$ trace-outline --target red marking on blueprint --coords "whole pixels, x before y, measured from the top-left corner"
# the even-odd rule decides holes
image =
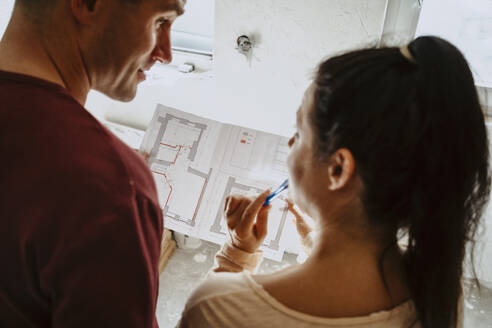
[[[177,148],[179,146],[177,145],[173,145],[175,146],[167,144],[161,142],[160,145],[161,145],[173,148]]]
[[[182,145],[175,145],[175,146],[163,143],[160,143],[160,145],[161,145],[175,149],[178,148],[178,150],[175,157],[174,161],[169,164],[176,164],[177,159],[183,147],[186,147]],[[187,149],[191,149],[191,147],[187,147]]]
[[[169,163],[172,165],[176,164],[177,159],[180,153],[183,148],[190,150],[194,147],[190,146],[180,145],[172,145],[166,144],[161,142],[160,145],[168,147],[175,149],[178,149],[176,156],[173,162]],[[195,209],[192,219],[195,219],[196,215],[197,215],[198,207],[201,202],[205,189],[208,180],[209,179],[205,178],[201,193],[196,206]],[[170,190],[165,206],[167,206],[171,196],[173,189],[172,185],[169,182],[167,178],[166,174],[160,172],[154,171],[151,172],[164,176],[165,182],[169,185],[170,189]]]
[[[154,171],[152,171],[153,173],[164,176],[164,178],[166,182],[169,186],[170,187],[170,191],[167,198],[165,206],[167,206],[173,190],[172,186],[169,182],[167,178],[166,174],[160,172]]]
[[[179,148],[176,154],[176,156],[174,160],[171,164],[176,164],[177,159],[182,148],[182,146],[178,146]]]

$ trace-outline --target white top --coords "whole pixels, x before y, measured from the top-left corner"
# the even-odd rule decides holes
[[[219,273],[210,273],[207,280],[196,289],[188,301],[181,320],[179,327],[234,327],[277,328],[296,327],[300,328],[315,327],[386,328],[407,327],[420,328],[419,324],[412,325],[416,317],[416,312],[412,301],[408,301],[388,311],[380,311],[366,316],[345,318],[323,318],[302,313],[286,307],[269,294],[263,287],[253,280],[249,272],[245,271],[240,273],[223,272]]]

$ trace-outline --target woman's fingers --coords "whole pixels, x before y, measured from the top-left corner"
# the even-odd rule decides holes
[[[286,202],[288,206],[289,211],[297,218],[301,218],[299,219],[303,220],[302,216],[300,214],[295,208],[294,204],[291,200],[287,199]]]
[[[226,216],[231,215],[238,209],[240,203],[240,199],[234,196],[228,196],[226,199],[224,208],[224,212]]]
[[[225,199],[224,212],[226,218],[227,224],[233,245],[245,251],[253,253],[259,248],[267,233],[268,217],[268,211],[271,206],[263,206],[269,192],[268,190],[263,193],[254,199],[247,198],[242,196],[230,196]]]
[[[145,161],[147,162],[150,157],[150,154],[148,152],[144,151],[138,151],[137,149],[137,152],[141,155],[144,160]]]
[[[255,220],[258,214],[270,192],[268,189],[261,194],[253,201],[249,203],[249,204],[245,210],[240,223],[240,229],[244,232],[251,231],[255,222]]]
[[[296,228],[301,237],[306,237],[312,230],[312,229],[301,214],[295,209],[294,204],[290,200],[286,200],[288,207],[289,211],[293,214],[296,220],[295,219]]]
[[[243,213],[246,208],[250,202],[250,200],[244,197],[238,196],[229,196],[226,200],[226,204],[225,213],[226,221],[229,229],[234,230],[241,222]]]

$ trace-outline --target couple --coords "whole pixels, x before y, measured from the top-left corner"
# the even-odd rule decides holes
[[[224,213],[232,237],[217,255],[213,274],[192,294],[181,319],[181,327],[460,327],[461,323],[462,269],[466,244],[473,237],[489,194],[488,143],[484,120],[469,67],[460,52],[448,42],[430,36],[413,40],[407,47],[359,50],[322,61],[297,113],[297,133],[289,140],[290,152],[288,158],[290,200],[316,222],[313,239],[300,214],[290,205],[297,218],[298,229],[312,252],[306,262],[266,276],[252,274],[262,255],[258,248],[266,233],[269,207],[262,207],[267,191],[255,199],[229,196]],[[94,89],[122,102],[133,99],[144,72],[156,61],[171,62],[170,29],[175,19],[184,12],[185,0],[16,0],[13,16],[0,45],[1,150],[4,155],[0,177],[5,191],[0,198],[1,256],[5,265],[0,274],[0,326],[11,327],[156,327],[155,312],[159,280],[157,268],[163,225],[154,183],[145,162],[100,125],[83,107],[89,90]]]

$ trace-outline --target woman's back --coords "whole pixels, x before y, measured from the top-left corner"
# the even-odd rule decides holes
[[[407,301],[388,311],[379,311],[366,315],[334,318],[312,315],[289,307],[272,295],[247,272],[239,274],[233,273],[215,273],[208,277],[207,281],[198,288],[190,299],[184,312],[180,327],[197,327],[201,326],[216,327],[237,327],[274,328],[297,327],[301,328],[324,327],[378,328],[395,328],[410,326],[415,319],[416,314],[412,301]],[[419,328],[418,324],[412,327]]]
[[[395,250],[385,258],[384,266],[387,289],[382,281],[376,258],[372,261],[368,260],[360,255],[355,262],[354,257],[342,256],[319,259],[311,257],[302,265],[297,265],[281,271],[266,275],[256,275],[252,277],[270,295],[288,308],[307,314],[320,317],[329,318],[359,317],[382,311],[390,310],[400,304],[404,303],[410,299],[410,295],[406,281],[402,256]]]

